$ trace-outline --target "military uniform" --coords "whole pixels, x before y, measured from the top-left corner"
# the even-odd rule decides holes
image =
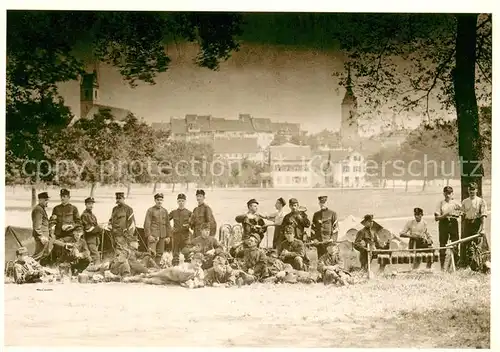
[[[312,239],[320,242],[317,246],[317,254],[319,258],[326,253],[326,242],[336,242],[338,238],[338,220],[336,212],[333,211],[327,208],[318,211],[314,213],[312,221]],[[319,197],[320,201],[326,201],[326,197]]]
[[[225,265],[215,270],[214,266],[210,268],[206,271],[204,281],[207,286],[213,286],[219,284],[234,285],[236,281],[236,275],[235,271],[229,265]]]
[[[155,205],[147,210],[146,217],[145,215],[144,230],[145,236],[148,242],[148,249],[156,256],[161,257],[166,248],[166,238],[171,238],[171,230],[169,214],[165,208]]]
[[[97,263],[100,261],[99,254],[99,248],[98,250],[101,235],[103,230],[101,228],[98,224],[96,216],[93,214],[92,210],[86,209],[82,212],[81,219],[84,233],[84,237],[87,244],[88,250],[89,248],[91,258],[93,263]],[[86,204],[90,202],[94,203],[94,198],[87,198],[85,201]]]
[[[80,230],[82,227],[81,221],[78,210],[76,207],[69,203],[65,204],[60,204],[54,207],[51,218],[49,221],[50,228],[54,228],[54,233],[56,240],[64,237],[71,236],[74,230]],[[63,188],[60,192],[60,196],[69,196],[70,192]],[[70,225],[73,227],[68,230],[65,227]]]
[[[35,249],[34,258],[37,260],[41,260],[43,264],[48,258],[49,253],[45,253],[46,245],[41,242],[40,238],[45,237],[49,239],[50,230],[49,229],[49,219],[45,207],[39,204],[37,204],[33,209],[31,213],[33,233],[35,244]],[[47,193],[43,193],[39,194],[39,199],[43,199],[43,197],[48,197]]]
[[[172,247],[173,259],[172,263],[174,266],[179,264],[179,255],[181,252],[190,236],[189,224],[192,213],[188,209],[184,208],[179,208],[170,212],[169,216],[169,220],[173,220],[172,243]],[[186,200],[186,196],[183,194],[179,194],[177,198],[178,200],[181,199]]]
[[[127,245],[127,241],[135,238],[135,221],[133,209],[129,206],[125,204],[118,204],[113,208],[111,218],[109,221],[111,225],[111,232],[115,251],[118,247]],[[123,195],[124,194],[119,192],[117,196]]]
[[[61,256],[58,260],[59,263],[69,263],[73,273],[77,272],[81,272],[85,270],[88,266],[92,260],[89,249],[87,245],[86,241],[83,237],[77,240],[73,236],[67,237],[60,239],[65,243],[73,246],[67,249],[66,248],[56,247],[57,248],[61,248],[62,252],[63,252]]]
[[[346,284],[346,275],[344,271],[344,264],[338,252],[330,254],[331,253],[327,253],[319,258],[317,267],[322,276],[323,281],[325,284],[332,283],[339,283]]]
[[[235,220],[237,223],[241,223],[243,229],[242,240],[246,240],[250,235],[254,233],[259,235],[260,238],[259,243],[261,242],[265,235],[267,231],[264,220],[260,216],[251,214],[240,215],[236,217]]]
[[[461,237],[464,238],[470,237],[479,233],[483,230],[483,225],[484,219],[487,215],[487,205],[485,200],[477,196],[473,198],[469,197],[462,201],[462,210],[464,219],[463,222],[463,232]],[[472,256],[473,250],[472,252],[471,242],[479,243],[479,238],[478,238],[468,242],[462,243],[460,247],[460,265],[465,268],[471,264]],[[477,185],[474,183],[469,185],[469,189],[477,189]]]
[[[33,283],[40,282],[41,277],[45,274],[44,269],[36,260],[28,256],[26,248],[22,247],[16,251],[16,255],[20,255],[25,254],[24,258],[17,258],[14,262],[14,279],[17,284],[29,283]]]
[[[310,227],[311,223],[307,216],[307,214],[303,211],[298,211],[292,212],[284,216],[281,229],[282,231],[282,238],[284,238],[284,232],[286,227],[292,226],[294,230],[295,238],[302,241],[305,239],[306,234],[305,229]],[[292,198],[289,202],[290,206],[291,205],[298,203],[297,200]]]
[[[287,240],[282,241],[278,248],[278,255],[282,261],[286,264],[290,264],[295,270],[299,270],[304,271],[309,263],[306,253],[304,243],[296,238],[291,242]],[[283,251],[288,251],[284,253]]]
[[[216,232],[216,226],[217,228],[216,222],[211,209],[207,204],[201,204],[194,209],[191,215],[190,226],[193,231],[193,238],[200,236],[201,230],[201,225],[205,223],[210,223],[210,236],[215,236]]]
[[[362,269],[367,269],[368,259],[368,248],[375,249],[385,249],[388,247],[382,245],[379,240],[375,233],[369,228],[364,227],[364,228],[358,231],[353,245],[354,248],[359,251],[360,255],[360,261]],[[366,215],[361,223],[363,226],[366,221],[373,221],[373,215]]]

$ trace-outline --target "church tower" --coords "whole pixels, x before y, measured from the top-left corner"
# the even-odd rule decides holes
[[[359,140],[357,108],[357,100],[353,92],[352,87],[352,83],[350,73],[350,68],[348,65],[348,75],[346,85],[346,92],[341,105],[341,126],[340,131],[341,139],[343,146],[357,144],[358,140]]]
[[[85,118],[94,105],[99,103],[99,80],[97,69],[94,69],[92,73],[84,73],[81,80],[80,89],[80,118]]]

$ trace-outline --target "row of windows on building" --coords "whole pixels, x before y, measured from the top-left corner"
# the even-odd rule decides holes
[[[305,165],[274,165],[274,171],[287,172],[307,172],[309,171],[309,167],[306,163]]]
[[[303,177],[297,176],[292,176],[294,177],[288,176],[283,176],[285,177],[277,176],[276,178],[276,182],[279,184],[308,184],[309,180],[307,176],[301,176]]]
[[[353,172],[362,172],[363,170],[362,166],[353,166],[352,169]],[[348,165],[344,165],[343,168],[343,172],[350,172],[351,170],[350,166]]]
[[[214,157],[217,158],[240,159],[249,158],[255,158],[257,157],[257,153],[241,153],[243,154],[235,153],[227,153],[223,154],[214,154]]]

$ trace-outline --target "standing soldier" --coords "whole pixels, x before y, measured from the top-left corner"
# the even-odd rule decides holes
[[[84,234],[84,238],[87,244],[88,250],[89,250],[93,265],[98,265],[100,262],[99,251],[98,249],[100,241],[100,237],[103,230],[98,224],[96,216],[92,212],[95,201],[93,197],[85,198],[85,203],[86,209],[82,213],[81,218]]]
[[[166,244],[170,243],[171,229],[169,215],[168,211],[161,206],[164,198],[162,193],[158,193],[154,197],[156,205],[148,209],[145,218],[144,227],[144,231],[149,250],[153,255],[158,265],[165,250]]]
[[[305,211],[300,209],[299,203],[297,199],[291,198],[289,201],[289,205],[291,212],[284,217],[282,224],[282,236],[284,239],[284,229],[288,226],[292,226],[294,231],[295,237],[300,240],[303,241],[306,235],[305,228],[309,228],[310,222]]]
[[[133,209],[125,203],[125,199],[124,192],[116,192],[116,206],[113,208],[111,218],[109,222],[111,229],[111,235],[115,251],[127,245],[135,236],[135,221]]]
[[[69,203],[70,197],[70,191],[66,189],[61,189],[60,193],[61,199],[61,203],[53,208],[51,219],[49,221],[50,229],[56,239],[66,243],[74,241],[74,231],[82,231],[81,221],[78,210],[76,207]],[[56,260],[64,252],[61,252],[60,247],[57,247],[54,260]]]
[[[48,203],[49,197],[46,191],[38,194],[38,198],[39,202],[33,209],[31,214],[32,220],[33,235],[35,242],[35,253],[33,257],[41,262],[42,265],[47,265],[46,261],[48,260],[48,254],[45,250],[49,242],[49,221],[48,216],[46,210]]]
[[[217,226],[211,209],[205,202],[205,194],[204,190],[196,190],[196,198],[199,205],[193,210],[190,222],[190,226],[193,231],[194,238],[199,237],[201,233],[201,228],[202,224],[207,223],[210,225],[210,236],[215,236]]]
[[[439,247],[445,247],[450,239],[451,242],[459,240],[459,230],[458,219],[460,215],[461,205],[460,203],[453,199],[453,188],[447,185],[443,190],[444,199],[439,202],[435,214],[434,212],[435,221],[438,221],[439,241]],[[446,250],[441,248],[440,253],[440,259],[441,269],[444,269]],[[458,252],[455,247],[453,250],[453,255],[456,263],[458,263]]]
[[[181,251],[185,246],[186,242],[190,238],[189,223],[192,214],[189,210],[185,208],[186,196],[183,194],[179,194],[177,197],[178,208],[172,211],[169,216],[169,220],[173,220],[172,246],[173,258],[172,264],[175,266],[179,265],[179,255]]]
[[[484,219],[487,215],[487,205],[485,200],[477,196],[477,184],[473,182],[468,185],[469,198],[464,199],[462,202],[462,211],[464,219],[463,233],[461,237],[466,238],[484,232]],[[461,267],[468,267],[471,263],[471,254],[469,253],[469,249],[471,242],[463,242],[460,247],[460,263]],[[479,244],[479,239],[475,239],[474,242]]]
[[[312,222],[313,242],[316,245],[318,258],[322,257],[327,252],[326,248],[328,243],[332,242],[333,243],[337,242],[338,236],[338,221],[336,212],[335,212],[327,208],[327,195],[318,197],[320,208],[320,210],[314,213]]]

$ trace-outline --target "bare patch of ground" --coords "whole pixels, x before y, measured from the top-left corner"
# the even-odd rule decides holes
[[[190,290],[178,287],[112,283],[104,284],[67,284],[5,285],[5,343],[10,346],[17,345],[59,346],[66,345],[91,346],[174,346],[241,347],[411,347],[489,348],[490,286],[489,277],[467,271],[460,271],[454,274],[437,273],[430,275],[398,276],[394,278],[380,277],[348,287],[326,287],[322,284],[308,285],[270,285],[260,284],[238,288],[209,288]]]

